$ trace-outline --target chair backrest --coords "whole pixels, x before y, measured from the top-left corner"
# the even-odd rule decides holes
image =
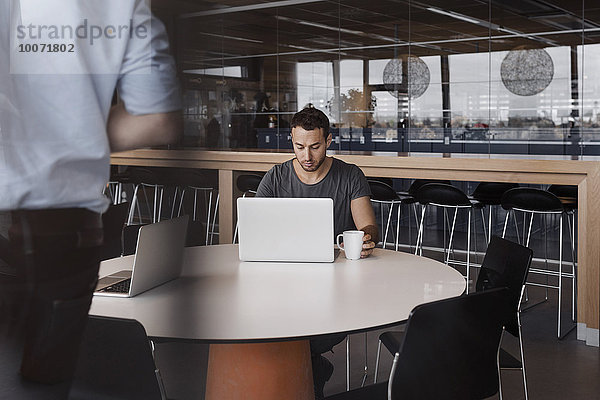
[[[519,187],[519,184],[515,183],[493,182],[482,182],[477,185],[471,196],[482,203],[492,205],[499,205],[501,201],[502,195],[507,191],[511,189]]]
[[[182,187],[190,186],[191,187],[207,189],[216,189],[218,186],[218,172],[214,170],[208,170],[188,168],[172,168],[167,170],[166,174],[166,178],[169,183],[175,185]]]
[[[544,190],[532,188],[513,188],[504,193],[501,200],[501,205],[506,211],[514,208],[542,212],[559,212],[565,210],[560,200],[553,194]]]
[[[143,184],[159,185],[164,184],[166,180],[164,177],[165,169],[156,167],[131,167],[127,169],[131,183],[138,184],[145,183]]]
[[[578,187],[575,185],[556,185],[554,184],[549,186],[547,190],[552,193],[558,197],[568,197],[576,199],[578,198]]]
[[[146,400],[163,398],[162,387],[158,380],[150,344],[143,326],[137,320],[89,316],[82,344],[77,367],[71,390],[70,399],[109,399]]]
[[[389,201],[400,200],[397,194],[391,186],[383,182],[369,179],[368,182],[372,194],[371,197],[373,200],[382,201]]]
[[[104,242],[101,250],[100,259],[103,260],[118,257],[123,254],[123,230],[128,215],[129,203],[125,202],[115,205],[110,205],[106,212],[102,214],[103,229],[104,235]]]
[[[431,204],[431,203],[448,206],[460,206],[464,207],[471,206],[471,202],[464,192],[457,188],[451,185],[440,183],[430,183],[422,186],[414,195],[415,199],[422,204]]]
[[[574,185],[550,185],[547,190],[548,192],[552,193],[558,197],[563,203],[565,210],[571,211],[578,208],[578,186]]]
[[[417,179],[412,182],[407,192],[411,195],[413,195],[423,186],[430,183],[441,183],[449,185],[451,185],[451,181],[447,180],[425,179]]]
[[[403,342],[392,366],[391,389],[392,399],[456,399],[467,400],[482,399],[493,395],[498,392],[498,380],[497,355],[503,326],[500,316],[506,307],[507,289],[495,289],[416,306],[411,313],[407,324]]]
[[[249,192],[252,193],[256,193],[257,190],[262,179],[262,175],[252,174],[243,174],[238,176],[236,183],[237,188],[243,193]]]
[[[519,306],[522,288],[526,281],[533,254],[532,250],[519,244],[496,236],[492,236],[485,255],[476,283],[476,291],[483,291],[496,288],[506,287],[509,291],[509,299],[510,311],[506,318],[505,325],[506,330],[515,336],[518,336],[518,323],[516,314]]]

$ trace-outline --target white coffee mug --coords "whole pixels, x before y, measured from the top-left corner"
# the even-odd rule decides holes
[[[337,245],[340,249],[344,251],[347,259],[354,260],[360,259],[362,249],[364,233],[363,231],[355,230],[351,230],[349,231],[344,231],[343,234],[339,234],[336,239]],[[340,238],[344,237],[343,238],[343,243],[340,243]]]

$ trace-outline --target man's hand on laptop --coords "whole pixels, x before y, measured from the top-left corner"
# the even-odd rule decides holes
[[[365,258],[372,254],[374,247],[375,249],[375,244],[371,239],[371,235],[366,233],[363,237],[363,249],[361,252],[361,258]]]

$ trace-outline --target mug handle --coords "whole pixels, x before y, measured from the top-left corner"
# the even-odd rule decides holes
[[[336,243],[339,249],[344,250],[344,247],[341,245],[340,241],[340,237],[344,238],[343,237],[343,234],[338,234],[336,238]]]

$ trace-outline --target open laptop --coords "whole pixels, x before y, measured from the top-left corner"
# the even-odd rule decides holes
[[[177,218],[143,226],[139,230],[136,250],[131,270],[125,270],[100,278],[93,295],[124,297],[132,297],[180,276],[182,266],[183,252],[186,237],[188,222],[188,215]]]
[[[237,198],[239,245],[239,258],[243,261],[316,262],[334,262],[334,237],[333,200],[328,198],[255,198]]]

